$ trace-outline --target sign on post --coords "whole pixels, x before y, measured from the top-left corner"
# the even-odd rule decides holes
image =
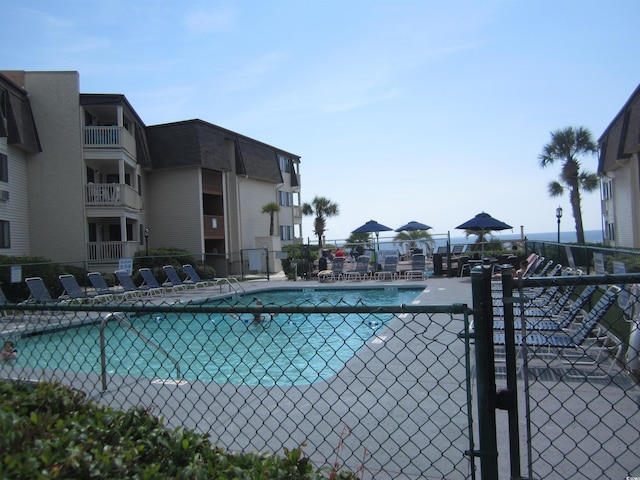
[[[127,271],[128,275],[132,275],[133,271],[133,259],[129,258],[127,259],[119,259],[119,261],[118,270],[122,270]]]

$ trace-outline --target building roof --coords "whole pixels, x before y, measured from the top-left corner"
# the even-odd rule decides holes
[[[237,174],[275,183],[283,182],[278,161],[278,154],[282,154],[289,158],[295,158],[298,162],[300,157],[199,119],[185,121],[152,126],[147,127],[147,135],[154,169],[173,168],[187,166],[198,166],[212,170],[228,172],[235,170]],[[231,165],[232,158],[229,154],[229,148],[233,148],[235,159],[235,165]]]
[[[616,116],[614,118],[598,140],[600,154],[598,168],[598,173],[601,174],[612,169],[618,161],[629,158],[635,153],[640,152],[640,84]]]
[[[7,143],[28,152],[33,153],[42,151],[33,114],[27,93],[10,78],[0,73],[0,85],[7,93],[4,108],[6,108],[6,123],[0,119],[0,137],[7,137]]]

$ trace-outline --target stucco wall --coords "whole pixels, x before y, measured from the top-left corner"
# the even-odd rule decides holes
[[[86,246],[86,226],[84,210],[84,180],[85,176],[82,157],[82,142],[79,100],[79,78],[77,72],[27,72],[25,76],[25,87],[28,92],[42,148],[42,153],[29,155],[28,165],[31,244],[31,254],[44,256],[56,261],[81,261],[85,258]]]

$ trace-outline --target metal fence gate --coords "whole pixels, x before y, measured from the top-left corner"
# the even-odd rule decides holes
[[[500,280],[495,280],[493,267],[485,266],[472,271],[474,295],[474,329],[479,417],[479,448],[476,454],[480,458],[482,478],[523,478],[620,479],[640,477],[640,391],[637,367],[638,357],[637,342],[640,274],[591,276],[579,275],[513,279],[511,267],[502,269]],[[552,316],[541,314],[557,307],[564,300],[567,306]]]

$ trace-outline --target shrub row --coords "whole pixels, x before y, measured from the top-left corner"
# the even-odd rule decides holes
[[[260,478],[302,480],[312,480],[328,478],[355,479],[353,473],[332,471],[326,472],[314,468],[301,448],[285,450],[283,456],[264,454],[229,453],[211,444],[205,436],[183,429],[170,430],[164,427],[161,420],[138,408],[122,411],[115,410],[87,400],[82,392],[57,384],[40,383],[36,384],[0,381],[0,478],[39,479],[85,478],[158,479],[176,478],[193,479],[256,479]]]

